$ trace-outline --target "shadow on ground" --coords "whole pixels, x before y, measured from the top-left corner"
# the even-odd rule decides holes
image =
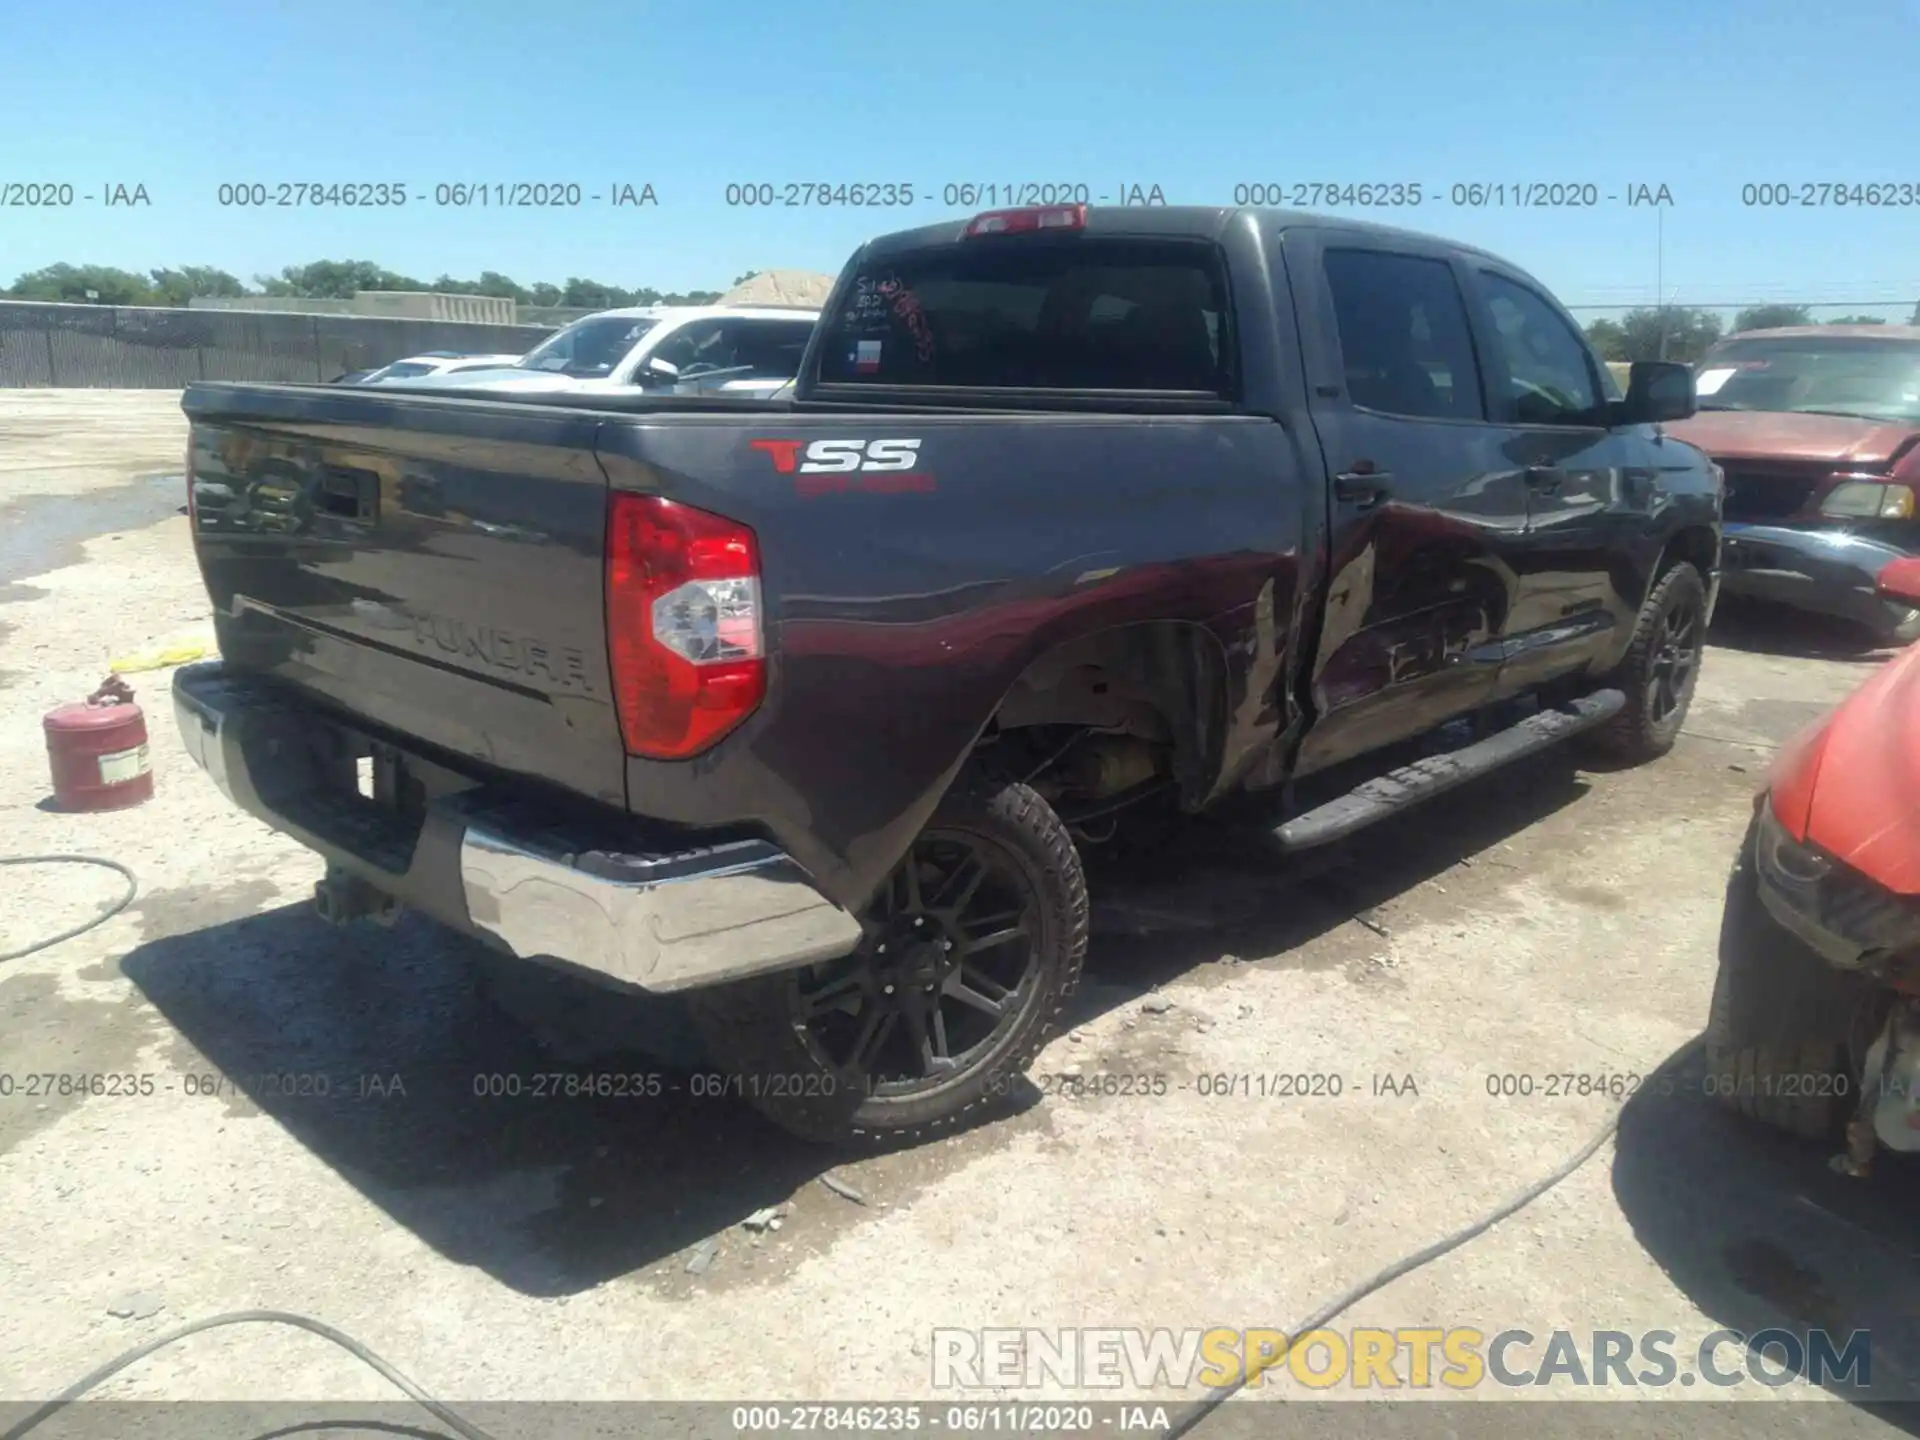
[[[1073,1024],[1129,1002],[1202,965],[1245,957],[1278,957],[1273,964],[1288,965],[1291,952],[1340,927],[1357,922],[1384,935],[1391,925],[1375,911],[1461,864],[1479,864],[1516,882],[1523,876],[1518,867],[1485,852],[1582,798],[1590,787],[1566,754],[1551,753],[1513,765],[1368,829],[1349,842],[1284,860],[1275,855],[1257,817],[1226,824],[1191,821],[1170,826],[1155,849],[1111,854],[1096,848],[1087,854],[1095,939]]]
[[[709,1079],[675,1004],[493,959],[476,945],[411,916],[393,929],[326,927],[302,903],[250,914],[259,898],[234,895],[228,921],[193,930],[222,897],[185,892],[147,897],[138,911],[148,936],[120,965],[177,1034],[174,1069],[245,1080],[248,1097],[227,1100],[235,1115],[266,1115],[434,1249],[527,1294],[572,1294],[726,1234],[759,1209],[779,1204],[850,1156],[790,1140]],[[1308,866],[1282,867],[1253,826],[1188,824],[1174,829],[1156,853],[1099,857],[1092,866],[1097,926],[1086,983],[1068,1023],[1078,1024],[1225,955],[1277,956],[1353,919],[1577,799],[1586,787],[1563,757],[1544,757],[1368,833],[1363,866],[1332,850]],[[881,1156],[856,1172],[898,1204],[994,1147],[1051,1122],[1030,1085],[1005,1110],[959,1140]],[[792,1224],[783,1241],[823,1246],[874,1208],[830,1194],[827,1220]],[[678,1263],[657,1272],[662,1286],[693,1285]],[[608,1094],[571,1094],[584,1076]]]
[[[734,1229],[757,1211],[780,1204],[849,1156],[791,1140],[721,1089],[677,1035],[675,1006],[538,971],[525,994],[499,995],[502,968],[476,945],[413,917],[390,930],[326,927],[303,903],[144,943],[123,959],[122,969],[178,1034],[173,1069],[246,1091],[225,1100],[233,1116],[265,1114],[399,1222],[447,1257],[477,1267],[524,1294],[561,1295],[582,1291]],[[851,1224],[867,1212],[854,1202],[827,1196]],[[677,1264],[662,1282],[691,1283]]]
[[[1750,1335],[1774,1327],[1827,1330],[1842,1347],[1856,1329],[1870,1332],[1871,1394],[1879,1399],[1862,1398],[1845,1383],[1828,1386],[1890,1424],[1920,1436],[1920,1287],[1920,1165],[1883,1159],[1879,1173],[1865,1181],[1844,1178],[1827,1169],[1828,1151],[1738,1119],[1702,1095],[1704,1062],[1697,1045],[1677,1053],[1639,1092],[1623,1111],[1612,1175],[1614,1196],[1646,1251],[1700,1310],[1725,1327]],[[1736,1349],[1724,1347],[1719,1364],[1723,1371],[1742,1364]]]
[[[1882,659],[1900,647],[1879,642],[1864,628],[1842,620],[1739,597],[1723,596],[1718,605],[1709,637],[1710,644],[1746,652],[1794,658],[1864,661]]]

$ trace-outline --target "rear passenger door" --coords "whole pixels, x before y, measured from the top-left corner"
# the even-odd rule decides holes
[[[1311,681],[1317,721],[1304,742],[1298,766],[1303,774],[1424,731],[1490,700],[1504,656],[1515,578],[1509,558],[1524,538],[1528,501],[1519,468],[1503,451],[1504,430],[1490,422],[1463,267],[1444,246],[1330,229],[1288,232],[1285,251],[1300,297],[1313,419],[1331,479],[1328,507],[1328,592]]]
[[[1475,265],[1476,319],[1482,331],[1493,418],[1503,431],[1503,448],[1521,470],[1529,518],[1526,540],[1511,553],[1518,580],[1499,695],[1515,694],[1583,668],[1605,655],[1638,609],[1635,532],[1650,523],[1656,472],[1649,444],[1631,433],[1606,429],[1608,387],[1599,364],[1571,318],[1530,279],[1508,268],[1482,262]]]

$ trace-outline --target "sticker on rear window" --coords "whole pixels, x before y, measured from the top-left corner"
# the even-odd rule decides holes
[[[868,374],[875,373],[880,369],[883,346],[883,342],[878,340],[859,340],[856,345],[853,353],[850,358],[857,373]]]
[[[1737,373],[1738,367],[1717,367],[1702,371],[1696,378],[1695,383],[1696,396],[1709,396],[1717,392],[1731,376]]]

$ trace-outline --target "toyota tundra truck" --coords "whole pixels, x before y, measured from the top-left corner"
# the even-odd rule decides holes
[[[294,385],[199,384],[188,388],[192,535],[214,611],[221,660],[179,670],[173,688],[184,744],[231,801],[325,858],[315,901],[329,920],[388,919],[409,906],[514,956],[646,991],[682,993],[700,1038],[751,1102],[792,1133],[825,1142],[915,1137],[991,1111],[1059,1025],[1089,944],[1083,853],[1150,811],[1255,808],[1278,857],[1331,843],[1507,762],[1577,736],[1635,762],[1671,749],[1695,689],[1718,576],[1721,477],[1706,455],[1662,431],[1695,407],[1683,365],[1636,364],[1623,394],[1544,286],[1494,255],[1420,234],[1298,213],[1246,209],[1062,207],[989,212],[871,240],[844,267],[788,398],[501,396]]]

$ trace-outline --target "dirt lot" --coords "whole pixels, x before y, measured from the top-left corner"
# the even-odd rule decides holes
[[[40,715],[99,683],[105,658],[191,631],[205,615],[175,480],[185,432],[172,395],[0,395],[0,585],[0,855],[76,851],[116,857],[140,875],[139,899],[95,931],[0,969],[0,1073],[133,1074],[152,1094],[0,1096],[0,1297],[0,1397],[45,1396],[122,1348],[188,1319],[254,1306],[307,1312],[360,1337],[439,1393],[469,1399],[934,1397],[929,1358],[935,1328],[1287,1326],[1360,1278],[1478,1215],[1579,1147],[1613,1102],[1544,1095],[1548,1074],[1663,1076],[1629,1102],[1618,1139],[1554,1193],[1466,1248],[1368,1298],[1339,1324],[1677,1332],[1684,1347],[1720,1326],[1871,1328],[1876,1385],[1920,1372],[1920,1261],[1910,1176],[1862,1186],[1827,1174],[1823,1156],[1729,1123],[1697,1096],[1698,1062],[1681,1055],[1706,1015],[1723,880],[1768,751],[1856,684],[1872,661],[1795,633],[1763,654],[1751,623],[1711,653],[1686,738],[1667,761],[1637,772],[1589,774],[1558,757],[1503,776],[1366,836],[1331,874],[1289,878],[1244,834],[1199,834],[1174,874],[1103,873],[1087,985],[1075,1026],[1040,1058],[1032,1104],[945,1143],[850,1162],[786,1141],[732,1100],[705,1098],[626,1037],[670,1027],[672,1012],[548,981],[488,990],[472,948],[416,919],[391,930],[332,931],[306,913],[317,861],[227,805],[179,748],[161,671],[133,677],[152,724],[157,798],[120,815],[63,815],[49,809]],[[191,1339],[112,1383],[119,1396],[385,1401],[385,1384],[310,1336],[252,1328]],[[0,870],[0,952],[77,922],[117,892],[112,874],[36,867]],[[482,1098],[488,1077],[569,1069],[667,1074],[682,1092],[632,1101]],[[1145,1094],[1076,1098],[1074,1076],[1166,1076]],[[1279,1074],[1341,1076],[1339,1098],[1260,1095]],[[1744,1431],[1802,1432],[1807,1411],[1782,1404],[1745,1410]],[[1831,1402],[1817,1433],[1873,1433],[1884,1422]],[[1500,1076],[1542,1077],[1531,1098],[1493,1098]],[[789,1203],[778,1231],[748,1231],[747,1216]],[[1252,1077],[1210,1097],[1211,1076]]]

